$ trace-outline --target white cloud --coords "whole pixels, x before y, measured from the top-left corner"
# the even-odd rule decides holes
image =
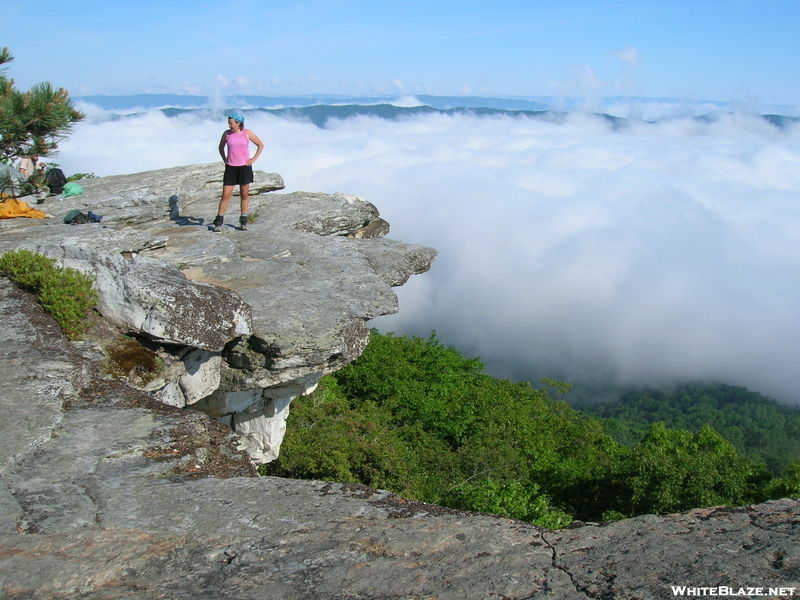
[[[432,270],[399,289],[401,313],[378,321],[380,328],[426,335],[435,328],[445,342],[483,359],[496,374],[520,376],[551,375],[569,379],[599,377],[618,383],[647,383],[703,377],[738,384],[791,401],[800,401],[800,313],[800,127],[781,131],[753,115],[722,115],[713,123],[683,117],[657,123],[636,122],[617,131],[601,118],[576,113],[562,123],[525,119],[435,115],[393,122],[364,117],[332,122],[327,129],[265,115],[251,115],[247,124],[268,143],[256,167],[281,173],[290,189],[358,194],[377,205],[392,227],[391,237],[437,247],[441,252]],[[216,144],[225,124],[221,117],[197,113],[171,118],[153,112],[114,121],[91,119],[78,125],[59,158],[66,172],[113,174],[217,160]]]
[[[638,67],[640,63],[640,55],[639,50],[631,46],[628,46],[622,50],[614,50],[611,54],[622,62],[622,63],[631,67]]]
[[[597,110],[596,102],[598,94],[604,89],[613,86],[613,82],[603,81],[597,76],[591,66],[584,64],[574,64],[567,67],[571,74],[554,83],[558,94],[562,96],[579,96],[584,97],[584,103],[583,110],[590,112]]]
[[[414,96],[402,96],[391,102],[393,105],[403,107],[412,107],[425,105]]]

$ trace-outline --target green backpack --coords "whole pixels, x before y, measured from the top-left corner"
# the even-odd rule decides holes
[[[91,222],[88,216],[81,212],[80,210],[75,209],[72,210],[64,216],[63,221],[66,224],[82,224]]]

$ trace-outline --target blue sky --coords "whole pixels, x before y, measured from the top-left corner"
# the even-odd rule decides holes
[[[111,2],[38,0],[13,2],[4,7],[4,38],[0,44],[10,48],[16,59],[8,71],[22,89],[44,79],[68,89],[73,95],[146,93],[243,94],[284,95],[318,93],[357,95],[414,94],[513,96],[648,96],[791,105],[800,105],[800,78],[796,77],[800,53],[800,2],[795,0],[562,0],[558,2],[495,0],[368,2],[361,0],[230,1],[192,0]]]

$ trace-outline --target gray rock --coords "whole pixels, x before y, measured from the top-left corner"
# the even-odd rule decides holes
[[[69,343],[29,297],[0,278],[0,370],[3,417],[0,431],[0,597],[12,599],[85,600],[137,599],[326,600],[515,599],[519,600],[652,599],[675,598],[671,586],[720,587],[758,587],[800,591],[800,501],[784,500],[749,507],[701,509],[683,515],[647,516],[609,524],[579,524],[567,530],[549,531],[524,523],[424,504],[358,485],[257,477],[235,434],[201,412],[171,408],[118,381],[101,379],[100,358],[90,345]],[[272,390],[279,398],[302,391],[292,387]],[[191,370],[194,359],[181,364]]]
[[[59,218],[44,220],[16,219],[3,225],[0,252],[24,248],[58,259],[59,263],[96,276],[100,314],[120,328],[158,343],[168,370],[144,388],[166,404],[178,407],[191,405],[237,427],[256,462],[274,460],[278,454],[291,399],[309,390],[323,376],[344,366],[362,353],[369,336],[365,321],[397,311],[397,299],[391,287],[401,285],[413,274],[427,271],[436,256],[436,250],[380,238],[389,230],[374,205],[353,195],[316,193],[266,194],[284,188],[280,175],[258,172],[251,188],[250,214],[257,213],[246,232],[224,225],[221,233],[211,232],[206,224],[216,215],[221,190],[222,164],[214,163],[82,181],[84,194],[59,202],[48,200],[38,208],[62,215],[72,209],[103,215],[102,224],[64,225]]]

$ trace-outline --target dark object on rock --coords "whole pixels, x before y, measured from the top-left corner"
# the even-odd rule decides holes
[[[64,216],[63,222],[67,224],[72,224],[72,225],[88,223],[92,221],[89,216],[76,209],[71,211]]]
[[[54,194],[62,194],[64,186],[68,181],[62,170],[56,167],[49,170],[46,175],[47,184],[51,193]]]

